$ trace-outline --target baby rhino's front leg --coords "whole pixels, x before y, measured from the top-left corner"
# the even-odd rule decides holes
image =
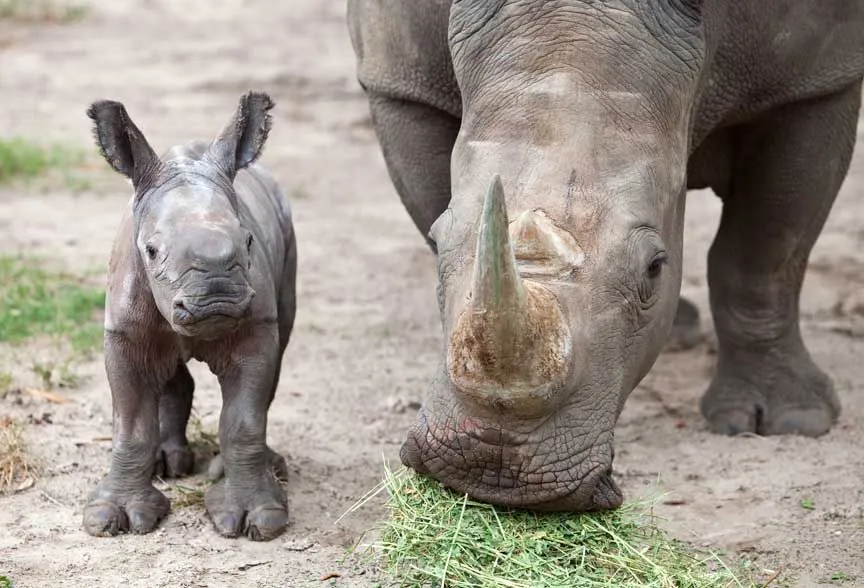
[[[151,532],[168,513],[170,507],[168,499],[152,485],[151,479],[159,445],[158,397],[164,383],[159,376],[160,370],[148,363],[143,351],[145,347],[132,342],[123,334],[107,331],[105,341],[106,369],[111,390],[114,417],[112,458],[110,471],[93,492],[84,511],[83,522],[87,533],[96,536],[111,536],[130,531],[141,534]]]
[[[253,336],[246,338],[225,352],[231,356],[219,362],[218,376],[222,390],[223,402],[219,431],[220,445],[225,477],[208,491],[205,500],[206,509],[219,533],[227,537],[236,537],[242,533],[250,539],[257,541],[274,539],[285,530],[288,520],[286,495],[273,473],[271,452],[266,444],[267,414],[278,375],[278,368],[281,357],[277,331],[269,325]]]

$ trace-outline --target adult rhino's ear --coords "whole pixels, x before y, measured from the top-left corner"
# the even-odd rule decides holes
[[[159,163],[158,157],[141,132],[128,115],[122,103],[108,100],[93,102],[87,111],[87,116],[94,121],[94,135],[101,154],[114,169],[132,180],[133,186],[137,188],[142,181]]]
[[[269,111],[275,105],[267,93],[248,92],[240,100],[238,109],[233,118],[223,129],[210,146],[209,153],[212,160],[223,169],[227,176],[233,180],[236,172],[252,164],[261,154],[272,124],[272,120]]]

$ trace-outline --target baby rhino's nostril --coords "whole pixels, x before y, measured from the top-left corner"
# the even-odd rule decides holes
[[[182,300],[180,299],[175,299],[173,303],[174,308],[180,310],[185,310],[186,308]]]

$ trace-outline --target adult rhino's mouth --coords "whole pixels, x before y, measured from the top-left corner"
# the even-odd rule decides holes
[[[624,497],[612,477],[613,441],[611,432],[593,433],[562,428],[553,417],[528,434],[514,433],[509,429],[474,418],[450,419],[441,420],[424,406],[402,447],[400,455],[402,462],[419,473],[429,475],[451,488],[481,501],[502,506],[523,508],[540,511],[562,511],[577,512],[618,508]]]

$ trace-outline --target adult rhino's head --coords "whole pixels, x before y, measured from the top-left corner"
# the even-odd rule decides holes
[[[456,0],[450,16],[450,50],[463,101],[462,124],[452,155],[452,201],[429,233],[438,251],[439,299],[446,342],[441,367],[401,454],[404,463],[482,501],[541,510],[584,510],[618,507],[623,497],[612,478],[613,430],[626,398],[654,363],[670,331],[680,288],[685,181],[692,113],[705,51],[697,0],[525,1]]]
[[[102,100],[91,105],[87,114],[94,122],[94,132],[103,156],[114,169],[130,179],[133,187],[134,246],[137,250],[136,260],[146,274],[157,307],[176,333],[192,337],[213,338],[236,329],[249,314],[255,292],[250,284],[249,275],[253,270],[253,233],[242,225],[238,213],[239,202],[233,184],[236,173],[254,162],[261,153],[271,125],[269,110],[274,106],[268,95],[250,92],[242,97],[236,114],[213,141],[173,148],[160,159],[119,102]]]

